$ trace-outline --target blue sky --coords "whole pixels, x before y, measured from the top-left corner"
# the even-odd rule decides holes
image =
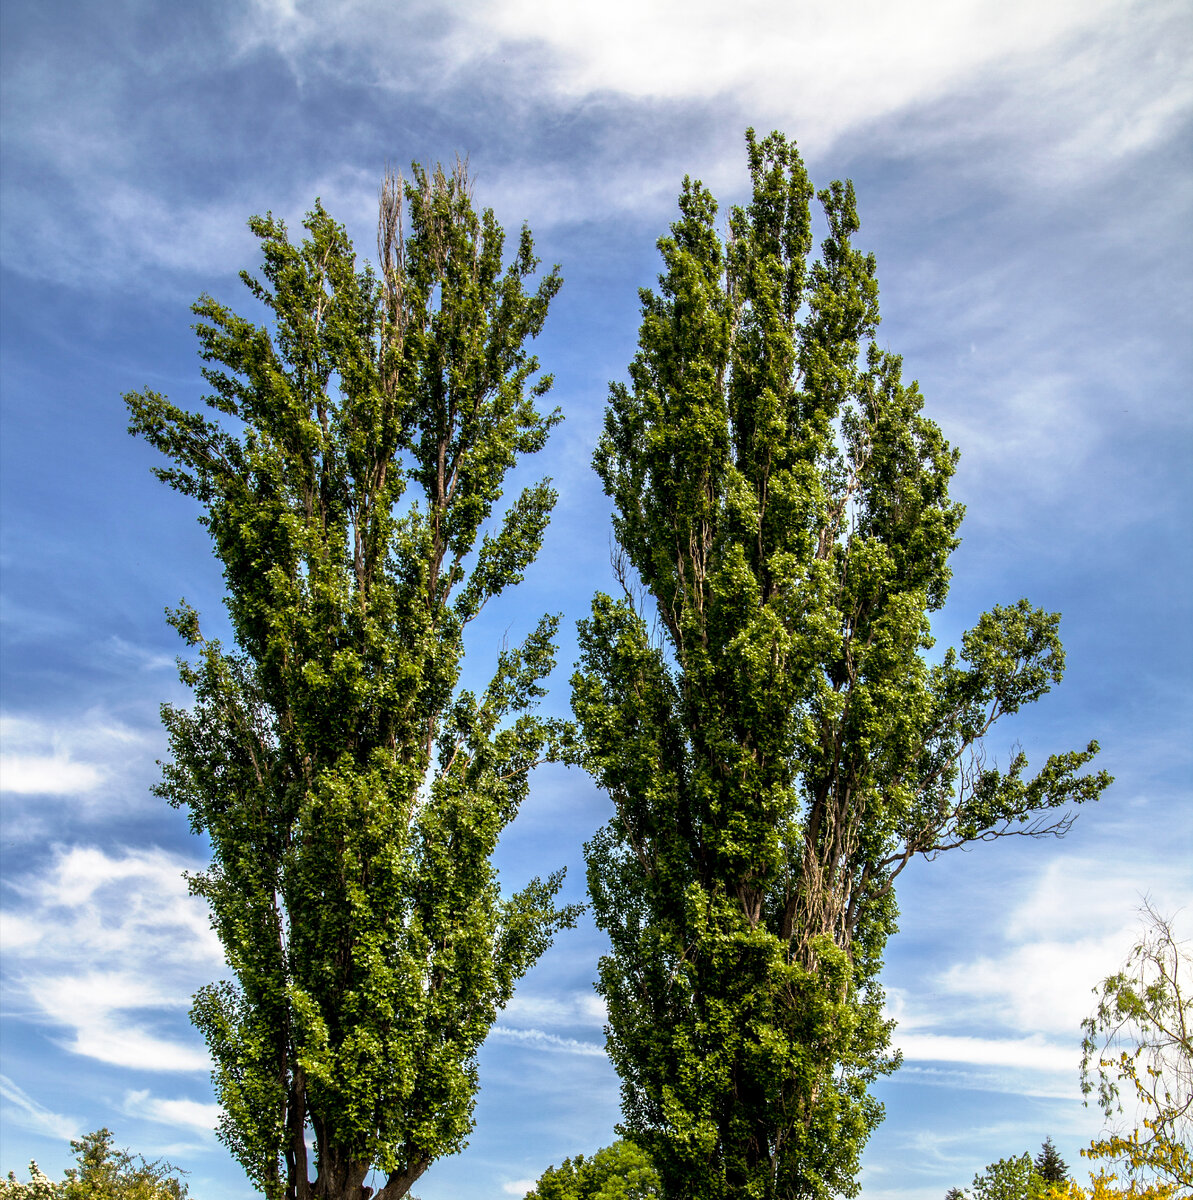
[[[65,1166],[67,1138],[107,1123],[122,1144],[187,1166],[198,1200],[250,1193],[210,1129],[215,1115],[203,1044],[185,1018],[191,992],[222,971],[219,948],[179,875],[204,860],[182,817],[148,795],[164,745],[156,706],[181,697],[162,609],[183,596],[218,623],[221,577],[190,505],[151,478],[152,453],[126,435],[121,392],[147,386],[192,404],[202,392],[188,306],[200,291],[248,308],[235,272],[255,262],[247,216],[270,209],[296,225],[318,195],[369,256],[383,167],[468,155],[478,196],[510,229],[529,221],[545,262],[561,262],[566,283],[537,347],[567,419],[531,470],[555,476],[561,499],[539,565],[473,637],[468,669],[482,676],[505,632],[518,637],[546,609],[576,620],[608,577],[608,507],[588,464],[610,380],[621,378],[636,345],[638,286],[651,283],[682,175],[700,176],[726,204],[743,197],[745,126],[782,129],[801,143],[816,183],[850,175],[858,188],[863,246],[878,254],[885,344],[900,354],[962,458],[953,493],[969,506],[940,639],[953,640],[987,607],[1023,596],[1064,614],[1068,678],[989,747],[1003,762],[1016,739],[1035,758],[1098,738],[1117,783],[1061,843],[1005,842],[908,868],[884,977],[906,1066],[879,1089],[888,1112],[863,1161],[866,1200],[930,1200],[992,1159],[1054,1140],[1070,1163],[1100,1125],[1078,1093],[1079,1028],[1094,984],[1124,958],[1143,896],[1192,927],[1190,551],[1193,18],[1184,0],[902,0],[898,2],[606,0],[601,6],[530,0],[421,3],[273,0],[177,5],[147,0],[10,0],[0,11],[3,80],[2,305],[2,893],[0,1170]],[[417,1186],[424,1200],[517,1196],[548,1164],[613,1140],[618,1084],[602,1051],[602,1012],[590,985],[602,937],[589,924],[562,936],[524,983],[483,1051],[476,1131],[466,1152],[436,1165]],[[569,897],[583,898],[582,842],[608,816],[608,804],[579,773],[544,769],[498,856],[507,885],[567,863]],[[574,642],[566,632],[550,707],[564,711]]]

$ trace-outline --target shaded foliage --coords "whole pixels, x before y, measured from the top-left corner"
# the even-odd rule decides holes
[[[1051,1137],[1047,1137],[1042,1145],[1039,1153],[1034,1161],[1034,1169],[1037,1175],[1046,1183],[1055,1183],[1064,1182],[1068,1177],[1068,1166],[1053,1144]]]

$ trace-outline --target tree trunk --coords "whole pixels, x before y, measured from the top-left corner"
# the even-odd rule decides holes
[[[431,1161],[429,1156],[419,1155],[409,1161],[404,1171],[391,1173],[385,1185],[377,1194],[375,1200],[400,1200],[405,1197],[413,1185],[429,1166]]]

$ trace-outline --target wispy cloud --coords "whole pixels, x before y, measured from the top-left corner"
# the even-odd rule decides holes
[[[596,1043],[556,1035],[534,1028],[514,1028],[498,1024],[491,1029],[490,1036],[517,1041],[533,1048],[551,1052],[557,1052],[604,1058],[606,1054],[604,1047]]]
[[[64,795],[90,792],[99,787],[105,777],[103,770],[90,764],[73,762],[63,756],[28,756],[7,754],[0,757],[0,792],[35,795]]]
[[[175,656],[155,652],[130,642],[116,635],[107,638],[106,647],[114,657],[131,663],[143,670],[152,671],[174,668],[176,661]]]
[[[80,1134],[80,1123],[73,1118],[53,1112],[33,1099],[7,1076],[0,1074],[0,1098],[3,1102],[0,1112],[6,1120],[24,1129],[65,1141],[78,1138]]]
[[[101,712],[93,711],[72,722],[43,720],[7,714],[0,716],[0,791],[23,795],[76,795],[90,793],[101,787],[109,777],[114,759],[127,759],[130,747],[143,743],[145,735]]]
[[[503,1011],[506,1025],[512,1022],[517,1026],[584,1027],[600,1030],[607,1021],[607,1010],[604,1001],[591,990],[553,995],[538,993],[515,993]]]
[[[1160,911],[1171,914],[1193,903],[1193,890],[1179,869],[1151,864],[1135,869],[1121,863],[1118,874],[1096,860],[1059,856],[1047,865],[1022,901],[1006,914],[1003,945],[988,953],[951,964],[938,979],[940,991],[964,1008],[967,1020],[978,1020],[1007,1029],[1036,1031],[1077,1040],[1080,1022],[1092,1007],[1091,990],[1101,979],[1118,970],[1140,931],[1139,907],[1146,890]]]
[[[362,0],[319,5],[288,0],[259,0],[241,15],[235,34],[241,53],[277,53],[302,77],[364,70],[373,84],[403,91],[452,89],[465,72],[513,58],[534,69],[517,75],[519,99],[536,90],[565,102],[614,94],[643,102],[725,104],[771,119],[798,116],[802,139],[816,151],[852,130],[949,94],[970,95],[985,80],[1014,82],[1007,94],[1055,93],[1051,112],[1064,115],[1075,154],[1097,141],[1103,154],[1127,153],[1166,134],[1174,115],[1187,108],[1191,97],[1178,52],[1157,31],[1180,32],[1183,13],[1179,2],[1138,4],[1125,0],[1062,0],[1043,9],[1027,0],[915,0],[897,7],[875,3],[857,7],[791,5],[781,0],[752,0],[733,8],[708,0],[613,0],[599,7],[513,0],[394,6]],[[433,73],[389,51],[397,36],[420,39],[435,64]],[[1109,72],[1107,58],[1145,58],[1150,72]],[[1128,95],[1127,113],[1118,111],[1116,91]],[[1026,103],[1019,120],[1041,120]],[[1101,104],[1087,104],[1095,87]]]
[[[560,59],[551,83],[560,91],[572,94],[611,90],[641,97],[690,98],[721,94],[743,95],[768,108],[792,103],[827,133],[942,91],[1011,56],[1039,50],[1076,31],[1094,27],[1123,6],[1112,1],[1052,3],[1044,12],[1024,0],[921,0],[895,8],[876,3],[857,8],[792,6],[779,0],[751,0],[734,10],[712,0],[614,0],[600,7],[544,5],[536,0],[502,0],[468,7],[474,24],[508,40],[538,42],[550,47]]]
[[[11,902],[0,920],[10,989],[8,1011],[62,1031],[61,1044],[73,1053],[128,1068],[169,1071],[206,1070],[209,1061],[197,1037],[182,1042],[162,1028],[176,1023],[196,987],[221,972],[223,957],[201,901],[189,896],[181,873],[200,864],[160,851],[129,850],[111,854],[91,846],[57,850],[44,873],[8,881]]]
[[[1104,861],[1059,855],[1047,863],[993,930],[984,953],[962,955],[925,980],[915,996],[894,987],[888,990],[889,1013],[898,1021],[893,1039],[909,1064],[898,1078],[939,1083],[945,1086],[1070,1098],[1076,1096],[1081,1021],[1092,1008],[1091,988],[1119,968],[1140,931],[1141,882],[1160,911],[1169,914],[1185,909],[1177,921],[1185,921],[1193,890],[1180,870],[1155,864],[1118,863],[1117,874]],[[922,1064],[950,1064],[950,1069],[933,1072]]]
[[[896,1033],[894,1043],[909,1061],[968,1063],[976,1065],[1007,1066],[1046,1071],[1063,1071],[1073,1068],[1076,1058],[1073,1048],[1052,1044],[1039,1035],[1020,1038],[988,1038],[969,1036]]]
[[[201,1102],[183,1098],[169,1099],[153,1095],[148,1089],[126,1091],[122,1107],[127,1115],[153,1121],[157,1123],[211,1135],[220,1117],[221,1109],[218,1104]]]
[[[300,215],[315,194],[338,195],[349,211],[373,205],[380,154],[376,129],[395,102],[432,116],[451,150],[477,151],[488,200],[541,228],[630,212],[664,213],[671,207],[678,174],[690,169],[718,189],[740,184],[740,125],[782,125],[816,156],[846,138],[877,138],[885,145],[946,146],[972,169],[1052,181],[1092,178],[1171,137],[1193,107],[1193,85],[1185,69],[1183,7],[1177,0],[1066,0],[1043,7],[1027,0],[914,0],[906,5],[810,6],[767,0],[731,7],[708,0],[616,0],[600,7],[510,0],[392,5],[384,0],[257,0],[221,21],[208,18],[203,38],[142,49],[133,71],[57,53],[14,63],[6,90],[10,153],[32,167],[6,186],[6,259],[15,270],[78,287],[113,286],[151,274],[189,277],[230,272],[252,255],[244,217],[263,206]],[[208,98],[272,63],[284,63],[296,86],[269,101],[289,114],[277,127],[249,133],[214,104],[197,104],[183,125],[175,103],[153,103],[167,77]],[[477,104],[527,128],[551,128],[564,118],[589,132],[548,144],[536,136],[534,157],[474,145]],[[358,97],[337,160],[318,156],[281,127],[317,124],[321,98],[345,87]],[[148,148],[166,145],[188,161],[204,161],[219,149],[237,163],[200,180],[145,168]],[[263,203],[247,164],[260,168],[261,136],[289,165]],[[618,119],[598,133],[589,117],[594,106],[617,109]]]

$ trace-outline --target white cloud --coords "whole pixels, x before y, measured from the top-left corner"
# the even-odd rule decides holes
[[[196,1131],[210,1135],[217,1125],[221,1112],[219,1104],[200,1102],[184,1098],[170,1099],[154,1096],[147,1089],[126,1091],[122,1108],[127,1115],[147,1119],[158,1123]]]
[[[1115,861],[1060,855],[1049,861],[1021,902],[1007,912],[1006,937],[1011,938],[1082,938],[1093,932],[1111,934],[1120,939],[1118,959],[1140,931],[1140,907],[1145,896],[1152,896],[1154,905],[1166,916],[1193,905],[1193,884],[1183,864],[1160,863],[1152,856],[1134,863],[1124,856]]]
[[[990,1038],[936,1034],[901,1033],[897,1030],[893,1039],[894,1046],[902,1050],[906,1059],[912,1061],[965,1063],[983,1066],[1014,1067],[1057,1072],[1074,1069],[1078,1058],[1073,1047],[1060,1046],[1049,1042],[1039,1035],[1021,1038]]]
[[[65,1141],[80,1137],[80,1124],[73,1118],[55,1113],[34,1100],[8,1077],[0,1073],[0,1099],[6,1102],[0,1110],[6,1120],[24,1129]]]
[[[1109,0],[1054,2],[1043,9],[1027,0],[925,0],[893,6],[876,0],[858,5],[791,5],[783,0],[750,0],[732,7],[711,0],[612,0],[600,6],[546,4],[539,0],[504,0],[467,7],[475,23],[505,39],[544,42],[563,60],[553,81],[559,90],[573,95],[608,89],[639,97],[690,98],[733,92],[770,107],[791,103],[795,111],[810,112],[824,125],[838,128],[940,92],[1007,56],[1032,52],[1078,30],[1094,27],[1121,5]]]
[[[485,199],[542,229],[555,223],[671,208],[678,174],[690,168],[719,190],[740,184],[740,140],[722,137],[726,120],[787,127],[814,155],[847,136],[876,137],[887,150],[894,136],[902,152],[944,146],[970,170],[1040,180],[1095,179],[1110,166],[1169,138],[1193,105],[1180,0],[1059,0],[1043,7],[1031,0],[915,0],[847,6],[759,0],[731,7],[709,0],[614,0],[602,6],[502,0],[392,5],[384,0],[255,0],[199,47],[156,45],[146,84],[178,74],[216,86],[227,65],[272,52],[287,62],[304,92],[363,85],[437,104],[449,122],[478,78],[518,120],[612,99],[646,113],[660,101],[673,112],[715,114],[720,132],[695,144],[646,125],[638,139],[617,119],[583,155],[499,155],[484,173]],[[146,272],[223,273],[252,257],[245,215],[263,207],[300,214],[315,194],[342,192],[350,209],[373,207],[376,170],[337,189],[334,180],[362,164],[332,163],[330,189],[297,159],[282,196],[261,198],[233,173],[199,199],[138,169],[158,127],[153,107],[131,93],[124,72],[76,56],[19,65],[8,84],[12,146],[39,166],[35,187],[8,173],[6,260],[20,271],[74,285],[126,283]],[[158,129],[157,140],[194,138],[201,155],[227,137],[204,125],[200,114],[193,125]],[[54,204],[46,204],[45,169],[56,179]],[[888,121],[909,119],[893,136]],[[458,141],[472,126],[455,121]]]
[[[733,7],[709,0],[615,0],[600,6],[545,4],[540,0],[500,0],[454,6],[473,30],[472,54],[492,56],[494,44],[531,45],[547,51],[539,71],[558,95],[573,100],[606,92],[643,100],[701,104],[726,100],[758,121],[788,124],[813,154],[825,149],[837,138],[950,96],[950,110],[935,135],[959,144],[1009,132],[1027,153],[1020,155],[1020,167],[1048,177],[1088,171],[1162,141],[1193,102],[1193,90],[1178,43],[1187,38],[1183,6],[1174,2],[1144,5],[1122,0],[1059,0],[1043,7],[1029,0],[916,0],[895,6],[876,0],[859,5],[791,4],[783,0],[753,0]],[[989,93],[978,106],[967,102],[985,88]]]
[[[1105,861],[1059,855],[1050,860],[990,930],[976,930],[989,949],[980,954],[960,955],[913,992],[893,987],[888,989],[888,1012],[897,1022],[893,1040],[909,1063],[946,1063],[973,1069],[942,1079],[947,1085],[1066,1097],[1075,1096],[1080,1055],[1080,1024],[1093,1007],[1091,988],[1119,968],[1142,929],[1138,909],[1145,891],[1162,914],[1170,915],[1183,908],[1177,927],[1187,920],[1193,891],[1180,868],[1121,860],[1110,868]]]
[[[78,795],[94,792],[108,780],[115,762],[128,759],[129,747],[146,742],[144,735],[99,711],[91,711],[72,723],[49,722],[10,714],[0,715],[0,792],[24,795]]]
[[[127,1068],[169,1071],[207,1070],[209,1063],[197,1035],[185,1042],[162,1034],[157,1027],[164,1020],[174,1023],[198,986],[223,973],[222,949],[208,923],[205,904],[188,894],[182,871],[201,865],[158,850],[127,850],[113,855],[94,847],[59,848],[43,874],[7,881],[13,897],[0,923],[10,988],[19,995],[24,1014],[65,1032],[60,1044],[74,1053]],[[10,1014],[18,1010],[10,998]]]
[[[1092,1007],[1091,988],[1120,967],[1141,929],[1138,909],[1145,892],[1151,895],[1158,910],[1167,915],[1193,902],[1193,890],[1178,868],[1148,863],[1133,869],[1120,862],[1117,875],[1103,862],[1064,856],[1051,860],[1019,905],[1008,911],[1003,931],[1005,942],[1001,950],[952,964],[937,980],[942,992],[963,1004],[967,1017],[993,1022],[1005,1029],[1040,1031],[1077,1039],[1080,1023]]]
[[[127,972],[91,972],[78,975],[29,974],[21,979],[24,990],[35,1003],[42,1020],[71,1031],[71,1036],[60,1040],[60,1045],[70,1052],[118,1066],[141,1070],[168,1071],[209,1071],[211,1062],[201,1045],[190,1045],[152,1034],[144,1023],[163,1010],[186,1008],[190,996],[167,988],[148,987],[136,976]]]
[[[587,1027],[600,1030],[607,1021],[607,1009],[603,999],[590,990],[554,995],[516,993],[503,1009],[505,1022],[513,1022],[517,1025]]]
[[[19,794],[46,795],[63,795],[93,791],[104,781],[105,775],[101,769],[90,764],[76,763],[59,756],[25,756],[4,754],[0,758],[0,791]]]
[[[297,77],[328,76],[419,95],[439,95],[450,112],[452,91],[486,69],[511,114],[574,108],[609,99],[644,112],[660,101],[673,113],[717,110],[719,120],[787,128],[813,156],[847,136],[874,137],[887,153],[894,135],[901,150],[942,148],[972,171],[1050,183],[1097,177],[1110,165],[1166,140],[1193,106],[1193,88],[1179,44],[1188,37],[1179,1],[1060,0],[1042,8],[1031,0],[915,0],[896,6],[872,0],[860,6],[763,0],[729,6],[710,0],[613,0],[599,7],[528,0],[458,0],[437,6],[389,4],[358,0],[329,4],[258,0],[234,33],[243,54],[269,49],[286,59]],[[689,169],[719,191],[740,184],[740,140],[707,135],[695,146],[644,127],[649,144],[635,145],[619,120],[586,155],[566,161],[496,162],[484,177],[485,197],[503,212],[531,215],[536,228],[633,211],[666,212],[672,204],[678,175]],[[414,41],[421,53],[394,57],[392,46]],[[911,121],[892,135],[888,120]]]
[[[567,1053],[593,1057],[607,1057],[603,1046],[595,1043],[554,1035],[538,1029],[519,1029],[498,1024],[491,1028],[490,1036],[518,1041],[533,1048],[551,1052]]]
[[[502,1186],[502,1190],[505,1194],[513,1196],[521,1197],[536,1187],[537,1180],[528,1178],[506,1182]]]
[[[426,85],[430,77],[449,87],[465,70],[522,52],[531,55],[534,71],[518,73],[520,97],[529,83],[570,101],[607,93],[641,101],[704,103],[728,97],[742,109],[798,121],[801,140],[816,148],[875,120],[954,92],[971,94],[978,79],[1012,77],[1017,88],[1050,89],[1081,127],[1081,147],[1096,139],[1113,152],[1134,149],[1166,132],[1172,117],[1190,100],[1177,53],[1162,56],[1167,41],[1154,35],[1158,28],[1179,30],[1183,6],[1173,2],[1142,5],[1124,0],[1057,0],[1043,7],[1029,0],[913,0],[895,7],[877,0],[849,6],[752,0],[730,7],[713,0],[613,0],[596,7],[534,0],[453,0],[446,4],[393,6],[365,0],[318,4],[284,0],[256,0],[232,33],[242,55],[269,49],[285,58],[297,74],[363,72],[374,82],[403,90]],[[1141,42],[1148,47],[1151,73],[1128,75],[1140,117],[1128,122],[1106,102],[1114,78],[1099,54],[1133,55]],[[419,37],[436,70],[432,78],[407,56],[395,60],[391,45],[399,35]],[[1080,103],[1095,83],[1104,104],[1088,113]],[[349,60],[328,54],[329,47],[348,52]]]

